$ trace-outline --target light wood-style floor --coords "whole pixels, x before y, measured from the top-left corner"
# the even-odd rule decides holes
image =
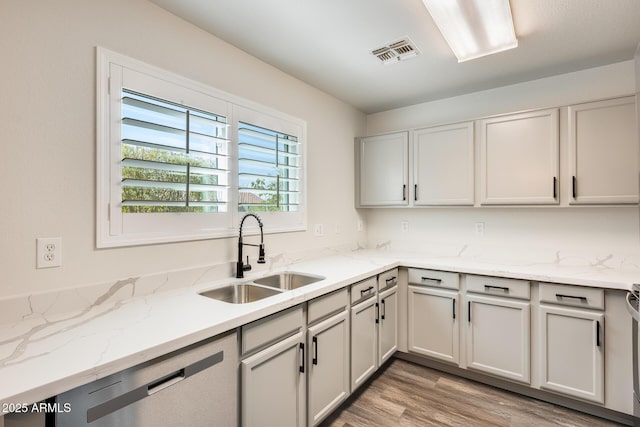
[[[426,426],[618,426],[616,423],[499,389],[398,359],[394,359],[383,372],[359,390],[333,414],[321,424],[321,427]]]

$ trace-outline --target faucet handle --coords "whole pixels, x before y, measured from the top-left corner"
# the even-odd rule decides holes
[[[250,271],[252,267],[251,266],[249,263],[249,258],[247,255],[247,260],[246,264],[244,264],[242,268],[244,272],[245,271]]]

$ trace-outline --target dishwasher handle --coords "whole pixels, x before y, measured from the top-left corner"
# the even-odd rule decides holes
[[[87,410],[87,422],[90,423],[125,407],[140,400],[150,396],[180,382],[185,379],[202,371],[223,361],[225,352],[221,351],[185,367],[179,370],[143,385],[105,402],[99,404]]]
[[[185,369],[180,369],[180,370],[166,376],[154,382],[147,385],[147,395],[152,395],[185,379]]]

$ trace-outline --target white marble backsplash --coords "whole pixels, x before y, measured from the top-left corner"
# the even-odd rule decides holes
[[[85,314],[94,311],[97,317],[106,310],[112,309],[135,297],[141,297],[175,289],[194,286],[227,278],[232,278],[235,274],[235,261],[215,264],[126,278],[114,281],[72,287],[65,289],[4,298],[0,299],[0,330],[4,327],[20,322],[22,326],[26,320],[36,329],[41,325],[51,325],[51,323],[64,321],[72,322],[75,317],[85,319]],[[259,274],[286,267],[291,264],[307,260],[340,254],[364,248],[357,244],[293,253],[280,253],[266,257],[267,262],[263,265],[252,263],[254,270],[249,274]],[[0,342],[0,361],[2,358],[2,342]]]
[[[636,250],[630,250],[617,252],[600,248],[587,248],[583,250],[547,248],[520,246],[515,245],[503,246],[495,244],[485,244],[458,242],[436,241],[396,240],[390,239],[371,243],[370,249],[400,253],[411,253],[431,258],[456,258],[476,262],[496,265],[513,266],[586,267],[597,271],[608,270],[621,270],[638,271],[640,281],[640,247]]]
[[[19,323],[21,328],[31,327],[34,335],[45,324],[50,331],[53,323],[73,323],[75,318],[86,320],[88,314],[92,317],[99,316],[124,304],[130,299],[233,277],[235,273],[235,262],[216,264],[153,274],[47,292],[0,299],[0,329]],[[589,251],[563,250],[442,242],[384,240],[371,243],[368,248],[358,244],[290,254],[280,253],[268,257],[265,265],[255,265],[251,275],[261,274],[307,260],[362,250],[369,250],[409,254],[413,257],[447,260],[459,259],[476,263],[509,267],[531,267],[570,268],[581,267],[593,271],[615,270],[637,272],[640,282],[640,253],[617,253]],[[2,345],[0,341],[0,360],[3,360]]]

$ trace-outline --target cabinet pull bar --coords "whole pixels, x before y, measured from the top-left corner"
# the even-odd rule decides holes
[[[506,293],[510,292],[508,287],[495,286],[491,285],[484,285],[485,291],[490,291],[494,289],[496,290],[500,290]]]
[[[300,343],[299,345],[299,349],[300,349],[302,354],[301,365],[300,364],[299,371],[300,373],[304,373],[305,371],[305,352],[304,343]]]
[[[571,295],[561,294],[556,293],[556,297],[559,299],[563,299],[567,298],[572,299],[577,299],[581,301],[587,302],[587,297],[581,296],[575,296]]]
[[[557,199],[557,177],[554,176],[553,179],[553,198],[556,199]]]
[[[396,283],[398,277],[394,276],[390,278],[385,280],[385,281],[388,286]]]
[[[578,198],[577,197],[577,178],[576,176],[572,176],[572,194],[574,199]]]
[[[416,184],[414,184],[414,201],[417,201],[418,199],[418,185]]]
[[[443,282],[442,281],[442,279],[432,278],[422,276],[421,279],[423,281],[433,281],[439,283]]]
[[[312,360],[312,364],[314,365],[318,365],[318,341],[317,336],[313,336],[312,340],[314,347],[314,355]]]
[[[405,183],[403,186],[403,201],[406,201],[407,197],[406,199],[406,187],[407,187]]]
[[[386,310],[385,298],[381,301],[382,305],[382,310],[381,319],[384,320],[385,320]]]
[[[365,289],[361,290],[360,289],[361,295],[362,297],[364,294],[369,292],[375,288],[372,286],[369,287]]]
[[[379,322],[379,318],[380,314],[379,305],[377,302],[375,305],[376,312],[375,319],[375,323],[378,324]]]
[[[456,298],[452,299],[453,310],[452,311],[454,321],[456,318],[456,299],[454,299]]]
[[[471,301],[468,301],[468,321],[470,324],[471,320]]]
[[[599,347],[600,347],[600,322],[598,321],[596,321],[596,346]]]

